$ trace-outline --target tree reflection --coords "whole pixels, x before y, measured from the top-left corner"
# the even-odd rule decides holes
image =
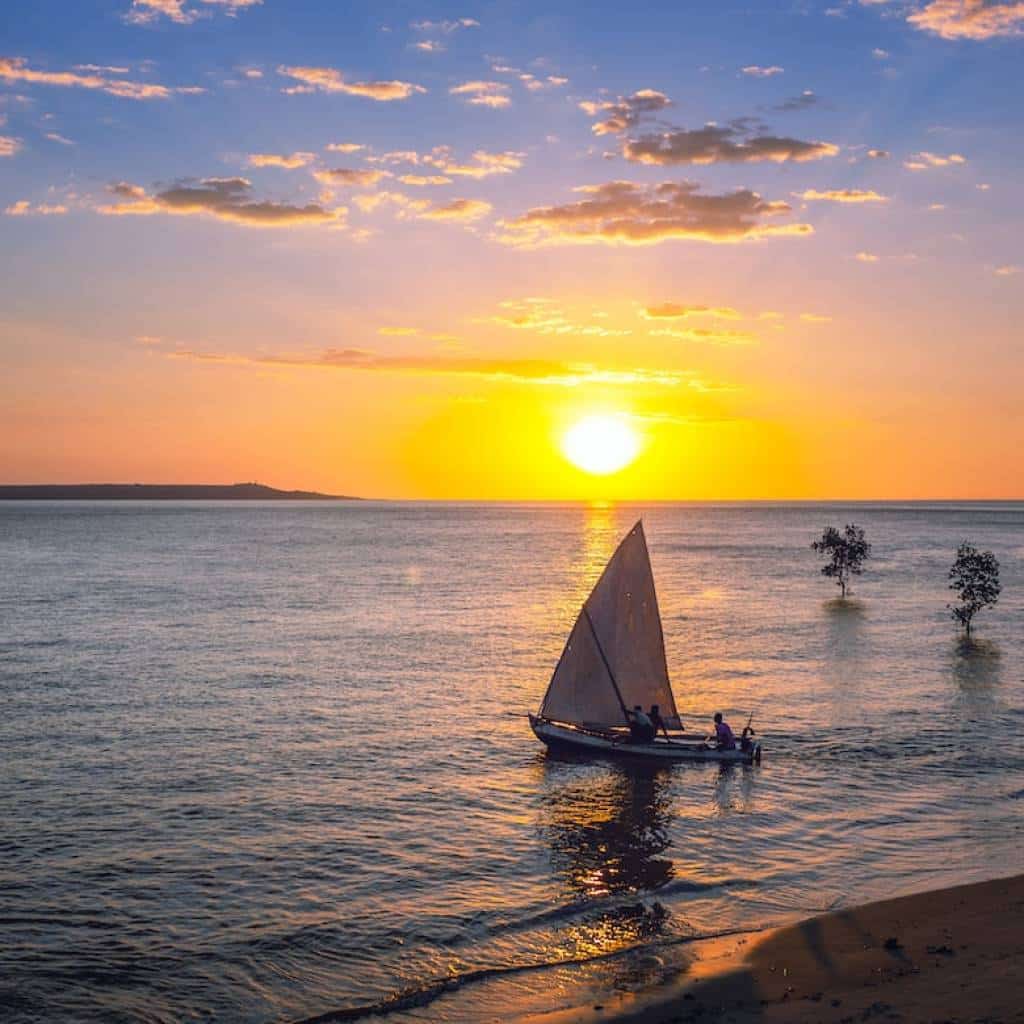
[[[986,690],[999,684],[1001,680],[1002,653],[998,645],[991,641],[968,636],[960,636],[952,646],[950,658],[953,677],[962,690],[967,694],[982,690]]]

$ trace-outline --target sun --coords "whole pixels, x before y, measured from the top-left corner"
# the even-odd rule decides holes
[[[562,452],[571,463],[586,472],[596,475],[607,475],[623,469],[635,460],[640,450],[640,438],[623,416],[607,414],[594,414],[581,419],[566,431],[561,440]]]

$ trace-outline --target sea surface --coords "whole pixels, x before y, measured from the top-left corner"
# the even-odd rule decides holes
[[[654,984],[684,968],[692,937],[770,924],[876,898],[1021,871],[1024,845],[1024,504],[712,505],[599,506],[342,503],[8,503],[0,503],[0,1020],[19,1022],[291,1022],[339,1010],[338,1020],[390,1008],[386,1021],[490,1022]],[[702,731],[719,709],[738,731],[751,715],[765,750],[761,767],[645,766],[548,756],[529,730],[525,713],[536,708],[578,609],[621,536],[643,516],[664,620],[669,667],[684,723]],[[1005,589],[997,607],[979,615],[974,643],[964,643],[947,610],[946,572],[962,539],[997,553]],[[827,524],[864,526],[874,557],[844,603],[809,546]]]

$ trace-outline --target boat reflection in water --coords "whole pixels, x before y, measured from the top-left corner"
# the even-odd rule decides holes
[[[661,935],[668,927],[669,913],[654,896],[676,876],[673,861],[665,855],[670,842],[668,829],[671,816],[669,793],[670,770],[656,765],[588,763],[570,755],[548,753],[543,762],[544,792],[538,827],[550,847],[553,870],[563,881],[565,896],[573,919],[566,938],[574,957],[612,951]]]

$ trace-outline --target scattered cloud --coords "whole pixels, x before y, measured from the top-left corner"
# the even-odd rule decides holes
[[[994,272],[996,276],[1005,277],[1013,276],[1024,272],[1024,268],[1016,265],[1003,265],[996,268]]]
[[[866,263],[874,263],[879,261],[879,257],[875,254],[865,251],[860,251],[855,254],[855,260]]]
[[[946,210],[946,205],[941,203],[933,203],[928,206],[928,210],[931,212],[938,212]]]
[[[623,156],[630,161],[661,166],[687,164],[746,163],[766,161],[781,162],[791,161],[800,163],[837,155],[838,147],[830,143],[817,141],[803,141],[793,138],[768,135],[755,135],[744,138],[737,127],[708,124],[701,129],[668,131],[627,140],[623,146]]]
[[[475,151],[469,161],[461,162],[449,146],[439,146],[424,155],[414,151],[391,151],[370,158],[371,162],[389,165],[403,164],[428,167],[447,176],[480,179],[496,175],[508,174],[522,167],[525,154],[521,152],[508,151],[497,153],[480,150]],[[417,183],[441,184],[443,182],[434,181]]]
[[[94,72],[83,74],[76,71],[47,71],[29,67],[27,60],[21,57],[0,57],[0,79],[9,83],[22,82],[26,83],[97,90],[122,98],[141,100],[170,98],[173,89],[154,83],[145,83],[116,78],[108,78]]]
[[[452,178],[442,175],[424,175],[409,174],[399,176],[398,181],[408,186],[418,187],[431,186],[438,186],[452,183]]]
[[[348,154],[360,151],[366,148],[363,144],[347,143],[332,143],[325,146],[326,151]]]
[[[421,40],[412,44],[412,48],[424,53],[440,53],[445,51],[446,47],[438,41],[434,40]]]
[[[563,76],[549,75],[543,77],[539,77],[527,72],[523,72],[518,75],[520,80],[526,89],[532,92],[537,92],[549,89],[562,87],[569,83],[569,79]]]
[[[415,31],[427,33],[433,33],[438,32],[446,34],[450,34],[460,29],[479,27],[481,22],[472,18],[464,17],[455,19],[434,21],[426,19],[410,23],[410,27]]]
[[[506,300],[499,304],[501,312],[488,318],[485,322],[512,329],[529,331],[545,335],[597,336],[601,337],[624,336],[632,334],[631,330],[608,327],[605,323],[594,323],[581,320],[573,316],[551,299],[540,297],[527,297],[522,299]]]
[[[804,110],[819,103],[821,99],[811,90],[805,90],[798,95],[788,98],[773,109],[783,112],[792,112]]]
[[[341,187],[367,187],[375,184],[385,177],[390,176],[389,172],[376,169],[365,169],[336,168],[318,170],[314,172],[314,178],[324,184]]]
[[[384,326],[377,329],[377,334],[385,336],[407,336],[416,335],[420,332],[418,327],[393,326]]]
[[[119,66],[88,64],[79,64],[74,66],[74,70],[99,73],[114,74],[118,75],[130,73],[130,67],[126,66]]]
[[[319,91],[359,96],[383,102],[407,99],[417,93],[426,93],[426,88],[415,84],[396,80],[372,81],[347,81],[338,69],[326,67],[296,66],[281,65],[276,69],[279,75],[299,81],[300,85],[287,87],[282,91],[288,94],[298,94]]]
[[[1024,2],[1017,0],[932,0],[921,9],[913,12],[906,20],[920,30],[934,34],[948,40],[986,40],[999,37],[1014,37],[1024,35]]]
[[[10,216],[44,215],[61,215],[68,213],[68,207],[62,204],[32,204],[26,200],[20,200],[6,207],[4,213]]]
[[[259,153],[249,154],[247,162],[250,167],[274,167],[286,169],[296,169],[306,166],[316,158],[314,153],[307,152],[295,152],[289,155],[266,153]]]
[[[847,204],[882,203],[889,202],[889,197],[878,193],[872,190],[846,189],[841,189],[821,191],[810,189],[797,194],[801,199],[808,201],[826,201]]]
[[[490,212],[492,208],[491,204],[481,200],[460,198],[436,207],[431,207],[419,214],[421,219],[444,221],[460,221],[465,222],[477,220]]]
[[[0,135],[0,158],[15,156],[23,147],[22,139],[4,135]]]
[[[828,323],[832,321],[832,317],[830,316],[807,312],[800,314],[800,320],[806,322],[820,324]]]
[[[507,244],[530,246],[577,243],[630,244],[654,244],[673,239],[730,242],[780,235],[810,235],[814,229],[808,224],[774,224],[770,219],[792,212],[788,202],[768,201],[746,188],[719,195],[701,193],[699,184],[691,182],[666,182],[651,186],[625,181],[613,181],[602,185],[578,187],[575,191],[586,195],[582,200],[551,206],[534,208],[512,220],[500,222],[503,232],[497,240]]]
[[[254,200],[251,196],[251,184],[246,178],[224,178],[186,179],[156,193],[150,193],[140,186],[122,182],[108,188],[115,201],[96,205],[95,210],[102,215],[206,215],[229,222],[258,227],[286,227],[290,226],[343,223],[347,211],[343,208],[328,209],[321,205],[312,203],[301,206],[288,203]]]
[[[507,94],[509,86],[503,82],[480,80],[474,80],[449,88],[449,94],[464,97],[466,102],[471,105],[487,106],[493,108],[504,108],[509,106],[511,101]]]
[[[682,319],[694,316],[705,316],[723,319],[741,319],[742,315],[739,311],[731,307],[711,307],[704,305],[686,305],[669,302],[657,305],[645,307],[641,313],[642,318],[650,320],[671,319]]]
[[[875,59],[882,60],[886,60],[890,57],[890,53],[886,50],[875,46],[872,51],[872,55]]]
[[[867,156],[872,159],[887,159],[892,155],[889,151],[882,149],[869,149],[867,152]]]
[[[123,17],[128,24],[147,25],[164,18],[176,24],[188,25],[203,17],[208,17],[211,12],[200,7],[186,7],[187,0],[132,0],[131,6]],[[231,17],[237,16],[238,12],[247,8],[260,5],[264,0],[197,0],[201,4],[208,8],[218,8]]]
[[[246,356],[179,349],[166,352],[168,358],[190,360],[215,364],[265,367],[326,369],[420,375],[465,376],[500,382],[571,387],[587,384],[619,386],[685,387],[704,392],[723,389],[710,383],[693,371],[634,367],[612,368],[583,363],[566,363],[544,359],[494,358],[454,355],[441,352],[403,355],[383,355],[364,348],[328,349],[316,354]]]
[[[966,159],[963,155],[955,153],[945,156],[925,151],[912,155],[910,159],[906,160],[903,165],[906,169],[917,171],[966,163]]]
[[[683,340],[720,345],[744,345],[751,344],[757,341],[756,337],[748,332],[695,327],[664,327],[649,331],[651,336],[676,338]]]
[[[745,75],[756,77],[770,77],[784,73],[784,68],[776,65],[767,66],[749,65],[741,68],[741,72]]]
[[[622,134],[637,124],[643,116],[656,113],[670,106],[672,102],[664,93],[651,89],[641,89],[626,97],[620,97],[615,101],[580,101],[578,107],[592,117],[603,115],[601,119],[591,127],[594,135]]]

